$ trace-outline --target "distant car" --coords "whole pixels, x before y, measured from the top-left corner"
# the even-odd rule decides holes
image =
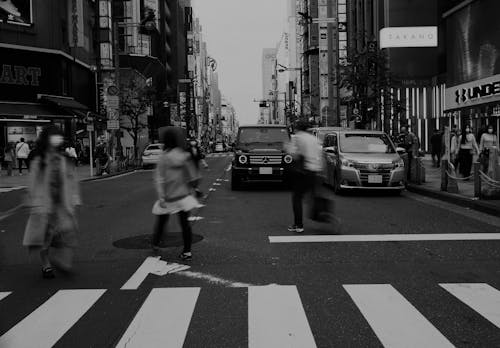
[[[151,144],[146,147],[142,155],[142,163],[144,168],[149,167],[155,166],[159,161],[159,159],[163,151],[163,145],[158,143],[154,144]]]
[[[233,190],[238,190],[246,182],[276,181],[281,182],[286,182],[288,178],[288,174],[294,158],[285,152],[285,146],[290,140],[290,136],[288,128],[284,126],[272,125],[252,125],[239,127],[237,139],[234,145],[234,157],[232,164],[231,186]]]
[[[224,152],[224,147],[223,143],[216,143],[215,150],[215,152]]]
[[[357,130],[338,130],[329,133],[324,137],[323,148],[326,164],[326,182],[334,187],[335,192],[352,189],[375,190],[394,190],[400,193],[405,187],[405,164],[389,136],[383,132],[379,131]]]

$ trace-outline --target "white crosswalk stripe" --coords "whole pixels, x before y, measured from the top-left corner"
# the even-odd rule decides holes
[[[104,293],[106,290],[95,290],[60,290],[47,301],[19,323],[2,336],[0,338],[0,347],[11,348],[52,347],[94,304]]]
[[[10,295],[12,293],[10,292],[0,292],[0,301],[4,298]]]
[[[446,337],[416,308],[390,284],[350,284],[342,286],[360,312],[359,321],[365,320],[384,347],[454,347],[450,341],[454,337]],[[207,298],[200,297],[201,287],[184,288],[153,288],[137,311],[124,321],[119,332],[113,332],[113,340],[120,338],[116,347],[180,347],[184,345],[191,326],[196,330],[196,321],[192,323],[192,319],[208,318],[207,313],[197,312],[197,308],[203,308]],[[307,320],[318,315],[303,305],[299,291],[295,285],[254,286],[243,284],[248,290],[248,348],[269,347],[317,347],[311,326],[315,323]],[[59,342],[73,326],[82,324],[91,318],[81,318],[88,312],[93,311],[92,315],[104,313],[105,300],[97,302],[106,291],[102,289],[59,290],[31,313],[7,331],[0,339],[0,348],[51,347]],[[471,309],[500,328],[500,291],[485,283],[464,283],[454,284],[442,283],[438,284],[449,293],[450,300],[459,299],[464,310]],[[12,291],[0,292],[1,306],[15,305]],[[227,319],[243,315],[239,313],[228,313]],[[332,328],[331,335],[341,334]],[[105,295],[115,297],[114,293],[110,291]],[[224,301],[232,301],[230,296]],[[228,338],[232,333],[227,330]]]
[[[390,284],[369,284],[367,285],[344,285],[344,287],[351,297],[381,342],[385,347],[432,347],[436,348],[441,347],[454,347],[432,324],[395,289]]]
[[[199,293],[201,288],[166,288],[162,289],[153,289],[116,347],[118,348],[127,347],[131,348],[135,347],[139,348],[146,347],[162,347],[181,348],[184,342]]]
[[[299,294],[295,286],[263,286],[261,287],[249,287],[248,292],[248,332],[249,348],[272,347],[288,347],[315,348],[316,346]]]
[[[440,286],[488,320],[499,328],[500,328],[500,291],[487,284],[480,284],[440,284]]]

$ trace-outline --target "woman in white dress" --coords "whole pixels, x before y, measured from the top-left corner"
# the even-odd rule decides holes
[[[164,132],[162,141],[164,145],[164,151],[155,170],[154,175],[158,199],[154,205],[152,214],[157,215],[157,219],[152,238],[152,248],[156,251],[160,248],[160,244],[163,233],[171,215],[178,214],[183,236],[184,246],[183,252],[178,256],[183,260],[191,260],[192,256],[191,250],[192,238],[192,232],[189,220],[190,211],[201,206],[192,194],[198,180],[197,173],[190,153],[185,150],[185,139],[182,129],[175,127],[170,127]]]

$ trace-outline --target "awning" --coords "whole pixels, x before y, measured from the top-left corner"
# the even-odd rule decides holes
[[[79,118],[85,118],[88,112],[90,111],[88,107],[80,103],[71,97],[56,96],[50,95],[42,95],[44,94],[38,96],[38,99],[43,102],[61,109]]]
[[[62,109],[39,103],[18,102],[0,101],[0,120],[14,120],[12,119],[21,120],[38,120],[60,118],[74,118],[73,114]]]

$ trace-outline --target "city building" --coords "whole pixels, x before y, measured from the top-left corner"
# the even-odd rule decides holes
[[[470,1],[442,0],[438,1],[392,0],[387,1],[371,0],[348,2],[348,38],[349,54],[364,54],[368,51],[384,54],[387,59],[387,73],[394,77],[390,90],[383,95],[370,115],[371,127],[382,129],[393,134],[398,133],[402,125],[409,125],[421,140],[421,149],[430,151],[430,137],[434,129],[456,125],[460,127],[471,124],[477,133],[488,124],[498,124],[500,109],[493,87],[499,73],[498,52],[500,45],[494,19],[487,18],[500,9],[500,5],[494,1]],[[349,115],[356,109],[370,113],[364,105],[349,105]]]
[[[236,113],[235,109],[231,103],[227,98],[223,97],[221,105],[221,115],[222,131],[223,139],[226,144],[230,144],[235,140],[237,128],[236,119]]]
[[[444,123],[463,127],[467,124],[472,125],[476,135],[485,129],[489,124],[496,126],[496,133],[500,135],[500,24],[496,17],[500,10],[500,2],[493,0],[483,0],[481,1],[453,1],[448,3],[442,15],[443,24],[446,29],[445,35],[446,43],[443,47],[446,51],[446,89],[444,95]]]
[[[22,138],[28,141],[34,141],[44,125],[51,123],[59,125],[69,139],[76,140],[75,136],[82,138],[86,134],[84,121],[89,111],[96,111],[96,91],[95,70],[98,44],[94,38],[95,2],[88,0],[75,0],[69,1],[47,0],[16,2],[18,7],[0,6],[0,147],[4,147],[7,142],[15,142]]]

